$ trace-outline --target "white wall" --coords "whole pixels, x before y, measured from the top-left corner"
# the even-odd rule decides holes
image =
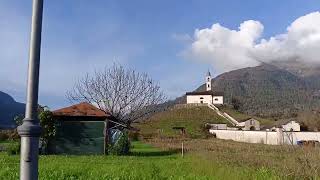
[[[211,103],[212,103],[212,96],[210,95],[188,95],[187,98],[187,104],[194,103],[201,103],[201,99],[200,99],[202,96],[203,100],[202,99],[203,103],[208,103],[206,104]]]
[[[194,103],[201,103],[201,98],[200,100],[201,96],[203,99],[203,103],[221,104],[223,104],[223,96],[213,96],[213,97],[210,95],[187,95],[187,104]]]
[[[232,140],[240,142],[255,143],[271,144],[275,145],[284,144],[297,144],[297,141],[306,140],[315,140],[320,142],[320,132],[282,132],[279,128],[277,132],[269,131],[248,131],[226,130],[214,130],[210,129],[209,132],[213,134],[215,134],[218,139]]]
[[[294,121],[290,121],[290,122],[284,125],[282,125],[282,128],[286,131],[292,131],[290,130],[295,131],[300,131],[300,124]]]
[[[223,96],[213,96],[213,102],[212,100],[213,104],[223,104]]]

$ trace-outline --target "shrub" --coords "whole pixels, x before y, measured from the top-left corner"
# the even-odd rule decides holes
[[[139,140],[139,136],[140,136],[139,132],[135,131],[129,131],[129,139],[132,141],[138,141]]]
[[[8,146],[7,144],[6,151],[8,155],[16,155],[20,153],[20,143],[10,143]]]
[[[3,141],[8,140],[9,136],[7,133],[1,132],[0,133],[0,141]]]
[[[13,129],[15,130],[10,130],[9,136],[9,140],[15,140],[13,141],[18,140],[20,139],[19,133],[18,135],[17,129]]]
[[[130,142],[128,137],[128,133],[127,132],[123,132],[123,133],[115,143],[108,148],[109,154],[112,155],[125,155],[129,154],[130,148]]]

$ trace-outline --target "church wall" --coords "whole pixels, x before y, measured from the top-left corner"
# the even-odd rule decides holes
[[[223,96],[213,96],[213,104],[223,104]]]
[[[187,98],[187,104],[194,103],[201,103],[201,101],[204,103],[212,103],[212,96],[210,95],[188,95]],[[202,98],[204,99],[199,99]]]

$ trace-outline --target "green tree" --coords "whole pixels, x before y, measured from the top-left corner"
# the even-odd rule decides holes
[[[18,126],[22,125],[23,119],[24,119],[24,115],[23,115],[19,114],[21,115],[16,115],[14,118],[15,124]]]
[[[236,97],[232,97],[231,102],[232,105],[235,110],[239,110],[241,108],[242,104],[240,100],[238,100],[240,99]]]
[[[53,119],[53,115],[51,111],[46,107],[40,107],[39,110],[39,116],[40,124],[42,128],[42,133],[40,139],[42,144],[41,145],[44,150],[44,154],[48,152],[48,144],[50,140],[52,140],[53,136],[54,138],[56,134],[56,127]]]

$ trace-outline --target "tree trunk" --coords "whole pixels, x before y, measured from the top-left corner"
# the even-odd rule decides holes
[[[108,118],[104,123],[105,127],[104,125],[104,155],[107,155],[108,153],[108,144],[109,136],[108,132],[109,124]]]

